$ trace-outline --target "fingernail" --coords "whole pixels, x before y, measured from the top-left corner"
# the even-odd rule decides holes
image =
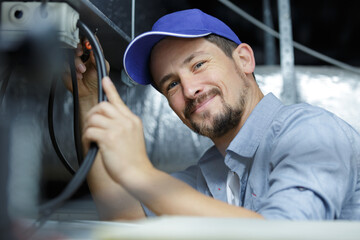
[[[84,73],[86,70],[86,66],[84,64],[80,63],[77,67],[78,71],[81,71],[79,72]]]
[[[103,79],[103,81],[105,81],[109,83],[112,83],[111,79],[107,76],[106,75]]]

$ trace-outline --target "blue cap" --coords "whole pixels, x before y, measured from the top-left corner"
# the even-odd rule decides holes
[[[125,52],[123,60],[124,68],[129,77],[136,82],[144,85],[152,83],[152,79],[149,66],[149,62],[152,49],[159,41],[168,36],[183,38],[196,38],[206,36],[210,34],[215,34],[228,39],[236,43],[240,44],[241,42],[234,32],[224,23],[218,19],[207,14],[198,9],[191,9],[176,12],[166,15],[159,19],[153,26],[152,30],[144,33],[136,37],[128,46]]]

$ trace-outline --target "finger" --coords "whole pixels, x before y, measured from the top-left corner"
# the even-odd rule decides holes
[[[90,57],[91,63],[95,66],[96,66],[96,62],[95,57],[93,49],[91,52],[90,50]],[[95,39],[98,44],[99,47],[102,54],[103,54],[103,49],[101,44],[100,43],[99,39],[95,34]],[[109,72],[110,66],[106,60],[106,66],[107,72]],[[99,57],[101,57],[100,55]]]
[[[120,97],[118,92],[115,86],[109,77],[104,77],[102,81],[103,88],[105,93],[108,98],[109,102],[113,104],[120,112],[127,116],[132,116],[133,114]]]
[[[95,58],[94,51],[90,51],[90,57],[88,58],[91,60],[86,62],[90,62],[95,68],[96,66],[96,62]]]
[[[85,65],[84,65],[79,57],[75,57],[74,62],[75,68],[76,78],[78,81],[83,79],[83,73],[85,73],[86,69]],[[66,63],[65,71],[63,76],[69,79],[67,80],[71,82],[71,75],[70,71],[71,71],[69,64],[70,63]]]
[[[76,72],[76,76],[77,80],[82,80],[83,78],[83,74],[82,73]]]
[[[78,43],[77,46],[76,50],[75,51],[76,56],[79,57],[82,55],[83,55],[83,50],[82,43]]]
[[[110,103],[114,104],[115,105],[126,106],[120,97],[115,86],[108,76],[107,78],[107,76],[102,79],[102,85],[108,99]]]
[[[82,142],[83,142],[85,146],[89,147],[89,146],[91,142],[95,142],[99,144],[106,134],[105,135],[105,131],[99,128],[89,128],[85,130],[82,136]]]
[[[75,60],[76,71],[77,71],[82,74],[86,72],[86,70],[87,70],[85,65],[82,61],[80,57],[76,57]]]
[[[109,62],[105,59],[106,68],[107,74],[108,76],[110,71],[110,66]]]
[[[86,123],[92,116],[92,115],[99,114],[103,115],[108,118],[114,119],[118,116],[118,112],[116,108],[111,104],[107,102],[102,102],[90,109],[90,111],[86,114],[85,119]]]
[[[90,115],[86,120],[85,124],[84,122],[84,126],[83,130],[85,131],[85,130],[90,127],[94,127],[103,129],[107,129],[110,125],[111,127],[111,118],[105,115],[97,113]]]

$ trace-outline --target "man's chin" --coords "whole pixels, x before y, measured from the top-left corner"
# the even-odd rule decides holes
[[[212,137],[213,127],[211,123],[207,121],[198,121],[200,122],[191,121],[189,127],[195,132],[199,134],[208,137]]]
[[[215,115],[211,116],[203,117],[199,119],[195,119],[195,118],[190,121],[190,128],[195,132],[201,135],[208,137],[212,139],[221,137],[228,133],[229,131],[233,129],[239,124],[241,117],[241,111],[231,111],[233,112],[228,111],[223,114]]]

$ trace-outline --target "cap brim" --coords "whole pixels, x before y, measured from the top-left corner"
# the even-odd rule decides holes
[[[169,36],[183,38],[196,38],[206,36],[212,33],[208,32],[199,32],[199,34],[182,34],[166,32],[158,32],[154,31],[144,33],[135,38],[129,45],[126,50],[124,54],[123,60],[124,68],[126,72],[131,79],[137,83],[144,85],[151,83],[151,74],[149,68],[149,60],[152,49],[158,42],[164,38]]]

